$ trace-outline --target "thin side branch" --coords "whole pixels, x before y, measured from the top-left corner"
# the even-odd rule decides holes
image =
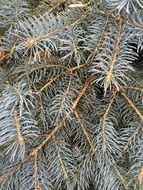
[[[14,111],[14,115],[15,125],[17,132],[17,136],[20,143],[21,144],[23,144],[24,143],[24,139],[21,133],[20,129],[20,125],[19,118],[17,112],[18,111]]]
[[[65,179],[68,179],[68,175],[67,170],[65,166],[65,164],[61,156],[60,152],[60,148],[55,138],[55,136],[53,136],[52,140],[53,138],[53,142],[56,148],[58,154],[58,158],[61,165],[62,170],[64,174]]]
[[[138,115],[141,120],[142,123],[143,121],[143,115],[134,104],[123,91],[122,93],[123,97],[125,98],[128,103],[133,109],[137,115]]]

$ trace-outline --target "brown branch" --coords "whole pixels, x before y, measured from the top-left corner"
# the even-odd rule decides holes
[[[126,181],[125,181],[124,177],[119,170],[118,167],[115,162],[113,163],[107,156],[106,154],[106,158],[111,167],[113,168],[117,175],[119,179],[124,186],[126,190],[127,190],[126,185]]]
[[[78,95],[73,104],[72,109],[73,110],[76,108],[79,101],[86,91],[88,87],[89,89],[89,87],[93,80],[93,77],[91,77],[87,79],[85,83],[82,87]]]
[[[14,111],[14,115],[15,125],[17,132],[17,136],[20,143],[21,144],[25,143],[24,142],[24,139],[21,133],[20,128],[19,118],[17,112],[18,111]]]
[[[139,29],[143,29],[143,24],[142,23],[138,23],[132,22],[128,17],[127,23],[132,26],[134,26],[134,27]]]
[[[123,91],[122,93],[121,93],[124,98],[125,98],[128,103],[139,117],[141,120],[142,123],[143,121],[143,115],[134,104]]]
[[[32,71],[30,73],[34,72],[39,69],[46,68],[44,69],[53,68],[55,67],[56,68],[62,68],[67,70],[68,68],[62,65],[56,64],[50,64],[52,65],[47,64],[49,65],[45,64],[41,65],[40,63],[40,66],[36,67],[30,70]]]
[[[127,89],[131,89],[139,91],[143,93],[143,88],[131,86],[124,86],[123,88]]]
[[[106,139],[105,135],[106,137],[105,132],[105,127],[107,118],[112,105],[116,97],[116,92],[117,94],[116,90],[114,93],[113,91],[113,97],[112,97],[106,110],[101,121],[101,124],[100,125],[102,129],[102,133],[103,143],[103,152],[107,151],[106,150]]]
[[[138,179],[141,185],[142,183],[143,185],[143,165],[139,174]]]
[[[4,50],[0,49],[0,63],[1,65],[4,58],[5,54]]]
[[[65,166],[64,161],[62,159],[60,152],[60,148],[55,138],[55,136],[53,136],[52,140],[53,138],[53,142],[56,148],[58,154],[58,158],[60,162],[62,170],[64,174],[65,179],[68,179],[68,175],[67,170]]]
[[[131,145],[131,143],[135,138],[138,133],[139,133],[140,129],[140,125],[138,125],[134,131],[133,132],[133,133],[128,140],[128,141],[123,150],[124,151],[126,151],[129,145],[130,143]]]
[[[22,162],[20,162],[14,166],[10,170],[0,177],[0,181],[2,181],[6,178],[10,176],[14,173],[16,169],[20,168],[23,164],[27,162],[35,156],[35,154],[39,154],[38,153],[48,141],[52,139],[52,137],[56,134],[59,129],[63,127],[65,122],[67,118],[68,117],[63,117],[57,125],[53,127],[53,130],[48,134],[46,136],[45,140],[33,150],[32,151]],[[74,112],[74,110],[78,104],[80,100],[90,85],[92,81],[92,78],[88,78],[90,79],[87,79],[85,83],[82,87],[77,97],[74,102],[72,109]]]
[[[95,56],[99,51],[103,44],[104,43],[102,43],[105,35],[105,31],[106,32],[109,20],[109,18],[108,16],[105,22],[104,27],[101,33],[98,41],[96,47],[93,52],[92,52],[90,56],[93,55],[91,56]]]
[[[140,129],[140,123],[136,128],[133,133],[128,140],[128,141],[125,147],[124,147],[123,151],[126,151],[129,145],[133,140],[134,138],[135,140],[136,135],[139,133]],[[134,110],[140,118],[141,118],[143,117],[141,116],[142,114],[140,112],[133,103],[127,96],[125,93],[122,93],[122,94],[129,104]],[[131,89],[136,90],[142,92],[143,92],[143,89],[138,87],[130,86],[124,86],[123,88],[127,89]],[[142,121],[142,119],[141,119],[141,123]]]
[[[112,19],[117,22],[120,22],[121,19],[123,19],[119,14],[107,11],[100,10],[99,8],[96,8],[97,12],[102,15],[106,17],[106,18],[109,17],[111,18],[109,19]],[[124,19],[126,19],[125,17]]]
[[[62,75],[60,74],[55,77],[49,80],[48,83],[45,84],[37,93],[41,92],[46,88],[49,86],[57,79]]]
[[[114,76],[113,72],[114,66],[117,60],[118,53],[120,52],[120,47],[121,37],[123,26],[123,19],[120,19],[119,22],[119,29],[117,35],[117,40],[114,46],[114,50],[113,55],[111,62],[110,68],[108,72],[107,73],[106,79],[108,83],[112,83],[110,82],[114,80]]]
[[[33,93],[38,93],[44,91],[45,89],[45,88],[49,87],[52,83],[58,79],[58,78],[67,73],[72,73],[77,70],[82,68],[88,66],[89,63],[85,64],[82,64],[82,65],[71,68],[67,68],[63,73],[59,74],[53,78],[48,81],[39,91]]]
[[[74,113],[81,128],[89,144],[91,148],[91,151],[94,152],[95,152],[95,149],[90,136],[85,127],[80,117],[79,113],[75,110],[74,109]]]
[[[64,108],[64,102],[66,101],[66,97],[69,95],[70,91],[71,84],[72,80],[72,75],[70,75],[70,77],[68,85],[63,98],[61,104],[59,111],[60,114]]]
[[[34,159],[34,164],[35,168],[34,173],[34,177],[35,181],[33,182],[35,182],[35,186],[34,190],[42,190],[42,188],[41,188],[38,176],[38,155],[36,152]]]
[[[53,136],[63,125],[67,118],[68,117],[65,117],[61,119],[58,125],[55,126],[53,130],[49,133],[44,141],[37,147],[36,148],[30,155],[36,154],[34,153],[37,152],[50,140]],[[87,79],[85,83],[82,87],[78,95],[73,104],[72,109],[73,110],[76,108],[80,100],[89,86],[90,86],[91,81],[92,83],[93,78],[88,78],[90,79]]]
[[[58,123],[51,132],[46,136],[45,140],[32,151],[23,161],[18,163],[14,166],[7,172],[6,171],[4,175],[0,177],[0,181],[2,181],[6,178],[10,176],[19,168],[25,163],[29,161],[30,159],[34,159],[33,158],[37,153],[38,155],[38,150],[39,152],[42,148],[53,136],[63,125],[66,119],[66,117],[62,118],[60,122],[59,121],[59,125]]]

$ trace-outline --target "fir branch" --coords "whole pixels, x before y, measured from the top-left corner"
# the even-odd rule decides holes
[[[62,169],[66,180],[68,179],[68,175],[67,170],[65,167],[64,161],[63,161],[61,156],[60,153],[60,149],[55,139],[55,136],[52,137],[54,138],[52,138],[55,146],[58,154],[58,158],[60,162],[61,166]]]
[[[122,94],[128,103],[139,117],[141,120],[141,124],[143,121],[143,115],[134,104],[128,97],[124,92]]]
[[[143,182],[143,167],[142,167],[138,178],[141,185]]]
[[[87,189],[106,190],[142,189],[143,143],[142,136],[143,106],[142,58],[142,5],[140,1],[131,0],[95,1],[68,1],[52,1],[46,0],[45,3],[53,14],[47,13],[39,5],[36,10],[29,10],[23,0],[1,1],[0,14],[1,19],[0,25],[5,27],[0,44],[0,138],[0,190],[24,189],[73,190],[83,190]],[[75,8],[67,5],[71,4],[81,5]],[[64,10],[58,10],[64,2]],[[14,8],[12,2],[19,2]],[[6,21],[6,17],[10,19],[10,23]],[[36,14],[41,11],[41,15]]]
[[[34,174],[34,178],[35,188],[34,186],[35,190],[42,190],[39,179],[38,174],[38,154],[36,153],[34,157],[34,169],[35,167]]]
[[[18,116],[17,111],[14,111],[14,116],[15,124],[17,132],[17,137],[18,135],[19,142],[23,144],[24,142],[23,136],[22,135],[20,131],[20,125]]]
[[[82,122],[80,118],[80,115],[79,114],[75,109],[74,113],[80,126],[81,127],[84,134],[90,146],[90,150],[91,152],[95,152],[95,149],[93,144],[92,143],[91,137],[90,136],[86,130],[83,123]]]
[[[2,181],[5,176],[7,177],[8,175],[8,177],[14,173],[16,169],[17,169],[23,165],[23,163],[25,163],[29,161],[30,160],[32,159],[35,154],[39,154],[38,153],[48,141],[52,139],[53,137],[57,132],[60,128],[62,128],[66,120],[66,117],[63,117],[60,121],[46,137],[44,141],[43,139],[43,142],[39,145],[24,159],[22,160],[24,161],[17,164],[11,169],[7,173],[0,177],[0,181]],[[86,87],[83,87],[82,91],[81,91],[75,100],[72,107],[72,110],[76,110],[75,109],[78,104],[78,103],[83,95],[84,95],[84,93],[87,87],[90,87],[87,85],[89,82],[89,81],[92,82],[89,79],[88,83],[86,81],[85,86]],[[84,88],[84,92],[83,90]]]

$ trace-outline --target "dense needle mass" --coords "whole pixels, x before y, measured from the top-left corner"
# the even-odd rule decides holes
[[[141,0],[68,0],[43,0],[39,1],[25,0],[0,0],[0,124],[0,190],[143,190],[143,184],[143,13],[143,5]]]

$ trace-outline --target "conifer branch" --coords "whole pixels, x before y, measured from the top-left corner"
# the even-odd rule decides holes
[[[124,147],[123,151],[126,151],[128,148],[130,144],[131,146],[132,141],[134,141],[140,130],[140,123],[133,132],[132,134],[127,141],[126,145]]]
[[[91,53],[89,57],[90,59],[91,57],[94,58],[94,57],[99,51],[103,44],[103,42],[106,32],[109,20],[109,18],[108,16],[105,22],[104,27],[105,28],[103,28],[97,43],[96,46],[96,47]]]
[[[73,110],[75,110],[76,106],[77,106],[79,101],[86,91],[88,87],[89,89],[89,87],[93,80],[93,77],[91,77],[87,79],[85,83],[82,87],[78,95],[73,104],[72,109]]]
[[[21,129],[20,124],[18,114],[16,110],[14,112],[14,116],[15,124],[17,132],[17,136],[20,143],[21,144],[22,143],[23,144],[24,143],[24,139],[21,133],[21,131],[20,127]]]
[[[139,117],[141,120],[141,124],[143,121],[143,115],[134,104],[128,97],[124,92],[122,94],[124,98],[125,98],[128,103]]]
[[[38,175],[39,177],[38,170],[38,154],[36,153],[34,157],[34,182],[35,190],[42,190],[41,186],[40,185],[39,179]]]
[[[68,178],[68,173],[63,160],[60,153],[60,148],[55,138],[55,137],[54,135],[52,139],[55,146],[58,154],[58,158],[60,162],[62,170],[64,174],[66,181]]]
[[[74,111],[75,117],[76,117],[79,124],[82,129],[83,133],[85,136],[90,146],[90,150],[91,152],[95,152],[95,149],[90,136],[87,131],[80,117],[80,115],[75,109]]]
[[[142,76],[143,23],[143,6],[140,0],[81,0],[67,0],[46,0],[37,1],[38,5],[28,8],[25,0],[0,0],[0,69],[0,168],[0,190],[26,190],[30,189],[41,190],[45,189],[52,190],[124,190],[134,189],[141,190],[143,185],[143,134],[142,124],[143,120],[143,83]],[[45,6],[43,10],[41,4]]]
[[[47,133],[45,140],[33,150],[32,151],[22,162],[20,162],[11,168],[10,171],[6,172],[3,176],[0,177],[0,181],[1,181],[5,178],[11,176],[15,171],[15,170],[19,168],[25,163],[32,159],[33,159],[33,157],[37,154],[38,156],[38,153],[48,141],[52,139],[55,134],[56,134],[59,129],[63,127],[66,120],[67,119],[66,116],[62,118],[59,122],[53,129],[48,135]],[[91,82],[92,81],[91,78],[87,80],[79,93],[79,94],[75,100],[72,107],[73,112],[75,110],[77,105],[78,105],[78,103],[82,97],[89,86],[89,85]]]
[[[102,138],[103,142],[102,151],[105,152],[106,152],[106,131],[105,133],[106,129],[106,122],[108,118],[108,115],[110,111],[112,105],[116,97],[117,92],[116,91],[114,92],[113,90],[113,96],[110,101],[108,106],[101,120],[100,126],[102,130]]]
[[[141,185],[143,182],[143,167],[142,167],[138,177],[138,179]]]

